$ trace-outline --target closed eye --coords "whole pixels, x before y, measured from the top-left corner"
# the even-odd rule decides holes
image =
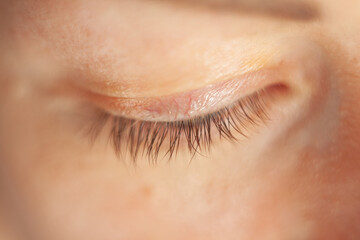
[[[145,121],[118,116],[112,114],[102,109],[97,111],[97,116],[87,132],[91,139],[95,139],[104,128],[105,125],[110,124],[110,130],[109,137],[115,151],[118,156],[126,152],[130,153],[134,163],[139,156],[146,156],[150,161],[155,163],[159,157],[173,158],[179,150],[184,148],[194,155],[209,151],[211,149],[214,137],[222,140],[236,142],[241,137],[248,137],[248,129],[252,126],[259,126],[269,120],[267,112],[267,108],[271,100],[271,90],[266,88],[250,95],[242,98],[229,106],[214,112],[205,115],[183,120],[169,121]]]

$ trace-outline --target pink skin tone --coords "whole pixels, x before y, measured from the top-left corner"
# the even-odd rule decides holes
[[[125,239],[192,239],[331,240],[360,238],[360,113],[359,109],[360,95],[360,28],[359,1],[316,0],[307,2],[318,9],[320,16],[305,20],[283,16],[202,7],[186,3],[178,4],[166,1],[124,0],[117,1],[79,0],[19,0],[1,2],[0,83],[0,239],[12,240]],[[138,160],[136,169],[131,164],[129,155],[119,160],[108,143],[108,125],[91,147],[88,137],[78,133],[79,127],[89,123],[93,116],[82,107],[95,105],[112,113],[134,118],[171,121],[193,116],[198,113],[212,112],[246,95],[279,84],[285,87],[275,92],[268,111],[271,121],[263,126],[248,126],[249,137],[236,144],[215,138],[210,152],[198,155],[190,163],[191,155],[183,149],[171,162],[160,161],[153,167],[145,157]],[[212,89],[221,95],[214,94],[216,104],[207,104],[208,91]],[[67,88],[70,81],[78,90],[92,94],[80,94]],[[129,100],[137,101],[134,109],[129,109]]]

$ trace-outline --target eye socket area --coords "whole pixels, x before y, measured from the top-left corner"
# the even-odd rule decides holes
[[[124,97],[75,86],[86,100],[101,110],[101,124],[93,124],[99,126],[91,129],[100,129],[110,118],[111,122],[111,138],[116,151],[120,150],[124,145],[128,145],[134,160],[138,153],[138,149],[150,149],[147,154],[155,158],[166,141],[169,147],[165,152],[171,156],[175,152],[179,142],[184,140],[186,145],[190,146],[191,151],[196,152],[203,146],[210,146],[208,136],[215,131],[219,136],[233,140],[232,133],[239,127],[241,131],[248,126],[258,125],[259,121],[268,118],[275,124],[260,133],[271,137],[281,134],[288,130],[290,125],[299,118],[299,113],[307,110],[309,101],[318,87],[315,83],[321,82],[323,59],[321,54],[312,47],[301,42],[300,48],[285,48],[289,50],[275,56],[271,62],[262,68],[240,75],[231,77],[226,81],[190,91],[171,95],[146,97]],[[264,105],[253,99],[258,95],[267,97],[260,97]],[[258,116],[266,106],[266,118]],[[238,117],[247,121],[233,121]],[[241,113],[234,115],[234,109]],[[91,130],[96,135],[99,130]],[[277,98],[284,95],[286,98]]]
[[[134,162],[139,155],[146,153],[148,159],[155,162],[160,154],[172,158],[180,148],[186,147],[191,154],[210,150],[213,140],[224,139],[233,142],[239,140],[239,137],[250,137],[248,130],[265,124],[271,120],[272,112],[271,108],[274,95],[287,90],[283,84],[274,82],[274,69],[268,69],[261,72],[257,71],[228,81],[192,91],[175,95],[152,98],[115,98],[91,92],[84,93],[98,106],[97,116],[88,131],[94,140],[106,124],[110,123],[110,139],[118,156],[126,147]]]

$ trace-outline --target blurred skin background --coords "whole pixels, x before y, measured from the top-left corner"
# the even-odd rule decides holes
[[[13,240],[24,239],[45,240],[94,239],[110,240],[127,239],[218,239],[305,240],[360,239],[360,63],[360,1],[356,0],[185,0],[8,0],[1,2],[0,79],[0,239]],[[220,110],[257,92],[272,92],[262,97],[268,118],[255,124],[248,118],[238,126],[246,133],[244,138],[238,131],[231,131],[240,141],[234,142],[217,135],[215,123],[211,127],[213,139],[206,151],[202,145],[195,154],[188,150],[186,140],[179,141],[179,148],[169,161],[163,157],[174,139],[166,136],[155,165],[150,162],[148,154],[131,156],[131,145],[138,141],[125,137],[116,145],[118,135],[111,135],[115,122],[102,123],[99,111],[113,119],[123,119],[115,124],[115,130],[125,125],[127,119],[136,119],[136,124],[144,122],[185,122]],[[81,129],[93,125],[102,127],[95,139]],[[263,118],[258,111],[247,110],[251,118]],[[154,151],[142,145],[140,151]],[[116,148],[127,149],[117,155]]]

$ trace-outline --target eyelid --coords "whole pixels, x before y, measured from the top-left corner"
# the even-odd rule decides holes
[[[233,105],[212,113],[190,119],[167,122],[145,121],[126,118],[112,115],[102,110],[98,111],[97,116],[88,131],[91,140],[94,141],[108,121],[111,123],[110,140],[118,157],[122,154],[124,149],[129,153],[135,163],[139,155],[146,155],[149,161],[156,162],[160,153],[164,153],[163,157],[168,156],[170,160],[177,153],[179,149],[185,146],[191,155],[194,155],[204,151],[208,152],[213,142],[214,135],[218,135],[219,139],[224,139],[233,142],[239,140],[236,133],[247,138],[251,124],[258,126],[262,123],[266,123],[270,119],[267,113],[270,98],[273,90],[269,88],[260,91],[239,100]],[[165,146],[165,152],[163,152],[163,146]]]
[[[115,97],[84,90],[82,93],[96,105],[104,109],[114,115],[134,119],[149,121],[160,121],[165,122],[191,119],[198,116],[202,116],[219,110],[235,102],[244,97],[254,93],[269,86],[277,84],[279,72],[277,69],[268,68],[248,73],[226,81],[221,83],[211,85],[204,88],[198,89],[191,91],[168,96],[151,97],[141,98],[123,98]]]
[[[217,140],[224,139],[235,143],[242,136],[249,137],[253,128],[268,122],[274,115],[274,96],[287,90],[287,86],[279,81],[282,73],[279,69],[271,68],[247,74],[238,78],[230,80],[219,85],[214,85],[197,91],[209,94],[209,89],[215,89],[219,88],[232,90],[228,95],[226,91],[216,99],[229,97],[230,103],[215,101],[216,109],[206,109],[206,113],[195,112],[194,116],[189,116],[185,118],[169,118],[169,114],[165,118],[161,111],[156,115],[163,118],[155,118],[151,116],[147,119],[143,116],[132,117],[131,114],[137,114],[145,109],[144,104],[152,105],[157,100],[159,105],[175,96],[158,97],[160,99],[122,99],[88,93],[93,100],[98,106],[98,115],[89,131],[90,139],[94,140],[107,123],[111,123],[110,140],[118,157],[125,152],[130,154],[131,158],[134,162],[141,154],[145,154],[148,160],[156,162],[159,155],[168,156],[170,160],[181,148],[186,147],[191,155],[208,151],[213,143],[214,135]],[[115,108],[115,113],[111,111],[107,100],[123,109]],[[174,97],[185,96],[190,93],[184,93]],[[159,108],[162,110],[167,108]]]

